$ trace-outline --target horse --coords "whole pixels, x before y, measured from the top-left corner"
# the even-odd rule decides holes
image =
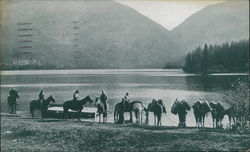
[[[118,123],[122,124],[124,121],[124,114],[125,112],[129,112],[130,114],[130,122],[133,122],[132,117],[132,112],[134,112],[135,113],[136,121],[140,123],[141,125],[142,123],[142,112],[145,111],[145,108],[141,101],[133,101],[129,103],[128,102],[127,108],[123,102],[120,102],[115,105],[114,114],[114,120],[117,124]]]
[[[206,114],[211,111],[211,109],[208,102],[206,101],[201,102],[200,100],[199,100],[195,102],[192,107],[193,109],[194,114],[195,116],[197,129],[198,128],[201,126],[203,129],[205,125],[204,126],[205,116]]]
[[[10,114],[16,114],[16,108],[17,102],[17,98],[13,96],[8,96],[7,101],[8,101],[9,113]]]
[[[211,102],[209,104],[212,109],[212,117],[213,123],[213,127],[214,129],[216,125],[216,128],[222,127],[222,121],[224,117],[224,112],[225,110],[223,106],[219,101],[219,103]]]
[[[154,124],[158,126],[161,125],[161,121],[162,113],[166,113],[166,110],[165,105],[164,107],[161,100],[157,101],[158,100],[153,99],[151,103],[149,103],[146,109],[146,124],[148,124],[148,116],[149,112],[153,112],[154,114]],[[156,117],[157,119],[157,125],[156,122]]]
[[[171,113],[176,114],[174,115],[178,114],[179,120],[178,128],[179,127],[186,127],[186,119],[187,111],[191,109],[191,107],[189,103],[185,100],[180,101],[176,98],[175,102],[174,103],[171,108]]]
[[[227,115],[229,120],[229,126],[231,129],[232,125],[232,119],[233,121],[233,125],[235,125],[236,119],[235,121],[236,115],[236,109],[232,106],[230,107],[225,110],[224,110],[223,114],[224,116]]]
[[[98,97],[96,97],[95,104],[97,108],[97,115],[95,116],[99,116],[99,124],[101,121],[101,114],[103,117],[103,123],[107,122],[107,118],[108,104],[106,103],[107,106],[105,110],[105,108],[104,104],[100,101]]]
[[[33,117],[34,117],[34,113],[35,109],[41,110],[41,117],[44,118],[46,117],[46,115],[48,108],[49,103],[51,102],[55,103],[55,100],[51,94],[47,99],[42,101],[42,103],[41,103],[36,100],[32,100],[30,103],[30,112],[32,116]]]
[[[92,103],[93,103],[93,100],[89,97],[91,96],[86,96],[86,97],[79,101],[74,101],[70,100],[66,101],[63,103],[64,117],[67,121],[68,117],[68,111],[69,109],[74,110],[78,111],[77,112],[78,118],[77,117],[78,121],[82,121],[80,119],[81,113],[84,107],[84,106],[87,102]]]

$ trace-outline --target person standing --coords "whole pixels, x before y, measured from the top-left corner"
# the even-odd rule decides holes
[[[102,89],[102,92],[100,96],[100,101],[103,103],[104,107],[104,111],[106,114],[107,110],[107,96]]]
[[[19,98],[19,94],[18,93],[14,88],[13,86],[9,92],[8,102],[9,108],[9,113],[11,114],[15,113],[13,114],[16,114],[16,109],[17,99]]]

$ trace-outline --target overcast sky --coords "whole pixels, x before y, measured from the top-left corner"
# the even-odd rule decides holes
[[[177,26],[194,13],[200,10],[206,6],[222,2],[222,0],[213,0],[208,1],[204,0],[198,1],[191,0],[187,1],[187,0],[183,1],[179,0],[180,1],[162,0],[115,0],[118,2],[122,4],[132,8],[138,11],[138,12],[154,21],[166,28],[166,29],[171,30]]]

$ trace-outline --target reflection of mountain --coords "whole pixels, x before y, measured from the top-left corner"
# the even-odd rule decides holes
[[[189,49],[188,51],[200,45],[202,45],[206,42],[210,44],[219,44],[228,41],[238,40],[242,39],[249,38],[249,1],[228,1],[223,3],[206,7],[200,11],[196,13],[191,16],[180,25],[174,29],[172,34],[182,43],[182,45]]]
[[[17,50],[11,51],[18,45],[16,41],[17,30],[16,22],[28,21],[32,21],[33,30],[32,45],[34,52],[32,57],[40,61],[45,64],[52,64],[52,65],[82,68],[132,68],[163,67],[166,62],[173,57],[179,55],[181,46],[174,42],[170,36],[170,32],[152,21],[141,15],[134,10],[112,1],[78,2],[67,2],[67,6],[61,2],[57,1],[48,3],[39,1],[33,2],[27,2],[13,4],[11,20],[10,22],[15,24],[10,25],[7,38],[8,42],[7,48],[5,51],[6,62],[11,63],[11,56],[17,52]],[[75,21],[79,22],[79,30],[75,33],[73,22]],[[81,61],[75,62],[75,55]],[[73,53],[77,51],[81,52],[76,55]],[[75,48],[73,45],[79,45]]]

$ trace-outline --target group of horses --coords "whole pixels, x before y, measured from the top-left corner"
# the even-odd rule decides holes
[[[230,107],[227,109],[224,108],[221,102],[216,103],[214,102],[203,101],[199,100],[195,102],[191,105],[188,101],[184,100],[179,100],[177,98],[171,108],[171,113],[178,115],[179,119],[178,127],[186,127],[186,117],[187,113],[192,107],[194,114],[195,118],[197,127],[204,127],[205,117],[209,112],[211,112],[213,123],[213,127],[222,127],[222,121],[225,115],[228,115],[230,128],[232,124],[231,121],[235,122],[235,111],[233,107]],[[166,108],[161,100],[157,100],[153,99],[152,102],[145,106],[142,101],[131,101],[126,105],[122,102],[117,103],[114,108],[114,123],[124,123],[124,114],[129,111],[130,115],[130,121],[133,122],[132,114],[135,113],[136,123],[142,124],[143,118],[143,112],[146,118],[144,123],[148,124],[149,120],[149,112],[152,112],[154,115],[154,124],[158,126],[161,125],[162,114],[166,112]],[[92,103],[94,102],[90,97],[91,96],[86,96],[86,97],[76,102],[70,100],[63,102],[63,107],[64,115],[65,119],[68,119],[68,113],[69,109],[77,111],[77,118],[80,122],[80,116],[84,106],[87,102]],[[41,110],[41,117],[46,119],[48,107],[51,102],[54,103],[55,101],[54,97],[51,94],[46,100],[45,98],[42,102],[38,102],[38,100],[32,100],[30,103],[30,112],[33,118],[35,109]],[[99,122],[101,122],[101,115],[103,118],[103,122],[107,122],[107,114],[108,108],[103,105],[99,98],[95,98],[95,103],[97,110],[97,116],[99,116]]]
[[[224,107],[221,102],[216,103],[212,101],[211,102],[198,100],[191,105],[188,101],[184,100],[178,100],[178,98],[177,97],[174,103],[171,108],[171,113],[178,115],[179,119],[179,122],[178,127],[186,127],[186,119],[187,111],[191,110],[192,107],[196,122],[196,128],[200,127],[204,128],[205,116],[210,112],[211,112],[213,123],[213,127],[220,128],[222,127],[222,121],[225,115],[228,115],[229,121],[229,127],[232,127],[232,119],[234,124],[235,124],[235,120],[236,112],[233,106],[226,109]],[[129,111],[130,115],[130,121],[132,121],[132,112],[136,113],[135,114],[135,117],[139,123],[142,123],[142,112],[144,111],[146,116],[145,123],[145,124],[149,124],[148,123],[149,112],[152,112],[154,115],[154,124],[158,126],[161,125],[161,120],[163,112],[164,113],[166,113],[166,107],[163,105],[162,100],[158,100],[153,99],[151,103],[150,102],[146,108],[141,101],[133,101],[129,103],[128,108],[124,108],[124,104],[120,103],[115,104],[114,114],[114,118],[115,122],[122,123],[123,120],[124,122],[124,113]]]

